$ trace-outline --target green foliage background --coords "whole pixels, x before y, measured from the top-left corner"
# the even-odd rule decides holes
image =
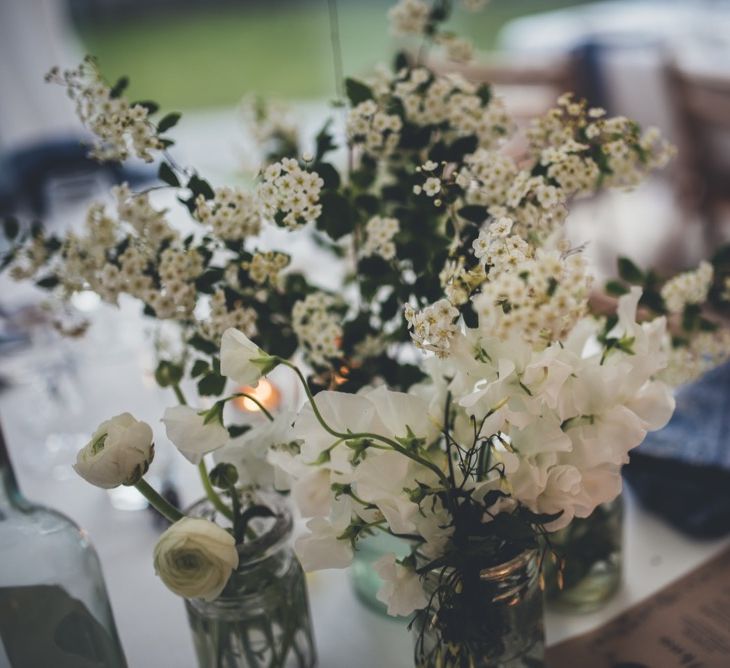
[[[285,2],[269,0],[265,2],[230,3],[219,6],[201,4],[201,8],[177,7],[174,13],[139,14],[106,22],[81,22],[80,31],[84,47],[99,58],[102,70],[111,81],[124,74],[131,78],[130,97],[144,99],[152,96],[165,108],[187,109],[235,104],[243,94],[252,92],[290,99],[307,99],[331,96],[334,88],[326,0],[302,0]],[[385,11],[394,3],[384,0],[341,0],[338,4],[346,74],[363,75],[379,62],[387,62],[398,46],[403,44],[390,35]],[[449,27],[471,38],[481,50],[495,49],[497,33],[507,21],[519,16],[584,3],[586,0],[493,0],[487,8],[477,15],[458,10]]]

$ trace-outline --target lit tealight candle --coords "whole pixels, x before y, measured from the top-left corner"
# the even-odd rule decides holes
[[[276,409],[279,405],[281,401],[281,394],[277,386],[267,379],[262,378],[255,387],[248,386],[240,387],[238,391],[246,394],[255,399],[265,408],[270,411]],[[237,397],[234,401],[237,408],[243,412],[254,413],[262,412],[260,406],[254,401],[247,397]]]

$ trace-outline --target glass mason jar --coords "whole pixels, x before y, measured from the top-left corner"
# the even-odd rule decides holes
[[[239,564],[219,597],[210,603],[200,599],[186,599],[185,603],[200,668],[311,668],[317,663],[304,573],[291,547],[292,517],[282,497],[276,494],[258,492],[254,501],[275,511],[275,518],[257,518],[250,522],[259,537],[239,546]],[[188,514],[216,521],[216,511],[206,498],[187,510]]]
[[[117,633],[98,557],[90,543],[87,534],[62,514],[29,502],[20,495],[0,429],[0,580],[0,665],[18,668],[47,666],[57,668],[123,668],[127,665]]]
[[[551,606],[570,612],[589,612],[598,609],[610,599],[620,587],[622,576],[623,512],[623,498],[620,494],[616,499],[597,507],[588,518],[575,518],[567,527],[549,535],[549,541],[555,555],[547,554],[543,566],[546,599]]]
[[[410,545],[408,541],[380,531],[375,534],[361,539],[358,543],[350,570],[350,579],[358,599],[372,610],[387,616],[387,606],[377,599],[377,594],[383,583],[382,579],[373,567],[374,563],[386,554],[394,553],[398,559],[408,555],[410,551]]]
[[[415,665],[420,668],[544,668],[543,594],[539,586],[539,549],[531,549],[523,552],[507,562],[482,570],[468,595],[470,603],[460,612],[461,618],[452,618],[452,632],[446,631],[442,622],[443,612],[438,610],[417,613],[413,627],[415,643]],[[427,588],[433,591],[434,583],[427,580]]]

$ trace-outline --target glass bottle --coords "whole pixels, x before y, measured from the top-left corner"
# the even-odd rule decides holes
[[[463,584],[459,595],[468,594],[469,606],[461,611],[460,619],[447,615],[454,620],[455,635],[449,636],[442,625],[443,614],[439,610],[421,611],[416,615],[414,627],[415,665],[420,668],[544,668],[543,594],[539,585],[539,568],[540,550],[530,548],[507,562],[481,570],[475,582],[470,585]],[[435,582],[427,580],[426,587],[433,592]],[[466,586],[473,588],[470,592],[463,591]]]
[[[597,507],[588,518],[575,518],[567,527],[549,535],[549,542],[554,554],[547,553],[543,565],[546,599],[550,605],[567,612],[589,612],[598,609],[610,599],[619,588],[622,580],[623,516],[623,498],[620,494],[616,499]]]
[[[28,502],[19,492],[0,428],[0,577],[0,665],[21,668],[52,666],[56,668],[124,668],[126,663],[116,629],[104,582],[99,560],[84,531],[60,513]]]
[[[200,668],[311,668],[316,665],[316,654],[304,572],[291,547],[292,517],[282,498],[274,493],[257,493],[256,503],[265,505],[276,513],[274,518],[255,519],[251,523],[258,537],[239,546],[239,565],[219,597],[209,602],[199,599],[186,599],[185,603]],[[205,498],[189,509],[186,514],[216,521],[216,511]]]

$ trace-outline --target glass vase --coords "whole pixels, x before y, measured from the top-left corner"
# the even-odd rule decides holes
[[[383,532],[379,532],[359,540],[350,569],[350,579],[358,599],[370,609],[383,615],[387,615],[387,606],[377,599],[377,594],[383,583],[382,579],[373,567],[374,563],[386,554],[393,553],[399,558],[407,556],[410,551],[410,545],[407,541]]]
[[[481,570],[470,584],[463,581],[457,596],[462,599],[458,608],[428,610],[417,613],[413,627],[415,642],[414,660],[417,668],[544,668],[543,594],[539,586],[539,550],[534,549],[523,552],[505,563]],[[434,582],[427,580],[425,589],[435,591]]]
[[[200,668],[311,668],[317,663],[304,573],[291,547],[292,517],[283,499],[274,493],[257,493],[255,503],[266,506],[275,512],[275,517],[254,520],[250,523],[258,537],[239,546],[239,565],[219,597],[210,603],[200,599],[187,599],[185,603]],[[186,514],[216,520],[216,512],[207,499],[196,503]],[[244,504],[254,502],[251,498],[243,500]]]
[[[546,599],[550,605],[567,612],[588,612],[596,610],[606,603],[619,589],[622,578],[623,514],[623,496],[618,496],[615,500],[598,506],[588,518],[575,518],[567,527],[549,535],[549,541],[554,554],[547,554],[543,566]]]
[[[62,514],[29,502],[20,494],[0,430],[0,565],[0,665],[15,668],[47,667],[60,668],[125,668],[126,662],[117,633],[98,557],[88,539],[88,535]]]

